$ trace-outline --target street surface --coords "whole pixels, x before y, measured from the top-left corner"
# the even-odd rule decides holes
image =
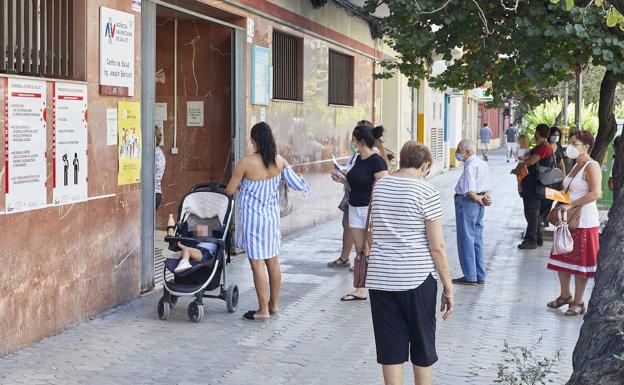
[[[284,238],[281,258],[283,271],[281,314],[266,322],[242,321],[242,313],[257,306],[250,270],[245,257],[237,256],[229,267],[231,281],[238,283],[241,293],[238,313],[228,314],[224,301],[205,299],[205,319],[199,324],[188,322],[186,314],[187,299],[181,298],[168,321],[158,320],[155,307],[162,293],[158,290],[23,350],[0,359],[0,384],[90,384],[177,384],[181,385],[202,384],[299,384],[346,385],[383,384],[380,366],[376,362],[369,301],[343,303],[338,299],[349,290],[352,278],[347,269],[332,269],[324,266],[339,255],[341,228],[338,219]],[[445,322],[438,318],[437,347],[440,360],[434,367],[434,384],[492,384],[496,378],[497,364],[504,361],[503,344],[530,346],[542,335],[544,341],[533,351],[540,356],[552,356],[559,347],[562,355],[555,374],[549,377],[556,384],[564,384],[571,372],[571,357],[582,321],[582,317],[565,317],[561,311],[547,309],[545,304],[559,295],[556,274],[545,269],[550,242],[537,250],[521,251],[516,248],[525,225],[521,202],[516,192],[515,178],[509,174],[510,164],[506,164],[501,152],[490,156],[494,205],[486,209],[485,238],[488,278],[485,286],[473,287],[456,286],[456,310],[451,319]],[[460,171],[452,171],[429,179],[441,190],[445,210],[444,227],[452,276],[461,276],[456,250],[453,201],[453,188]],[[413,384],[411,369],[405,366],[404,384]]]

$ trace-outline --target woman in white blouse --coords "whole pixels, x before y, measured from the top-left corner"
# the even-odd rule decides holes
[[[400,171],[377,180],[372,194],[371,211],[372,241],[366,283],[369,291],[378,362],[382,365],[385,384],[402,384],[402,365],[410,358],[413,365],[415,384],[424,385],[432,383],[432,366],[437,360],[435,346],[437,277],[442,281],[443,289],[441,300],[442,319],[446,320],[453,311],[453,291],[445,248],[442,227],[442,210],[439,193],[435,187],[422,180],[429,172],[432,161],[429,149],[413,140],[403,146],[400,155]]]

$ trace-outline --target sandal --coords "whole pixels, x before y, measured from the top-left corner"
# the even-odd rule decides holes
[[[367,300],[367,297],[362,297],[352,294],[347,294],[341,298],[341,301],[356,301]]]
[[[327,265],[329,267],[334,267],[343,268],[348,267],[351,265],[348,259],[347,260],[341,259],[343,258],[339,258],[331,262],[328,262]]]
[[[586,310],[584,302],[578,303],[574,303],[574,302],[570,304],[569,308],[564,314],[564,315],[569,316],[576,316],[584,314]],[[578,308],[578,310],[573,310],[573,306],[574,307]]]
[[[573,297],[574,296],[570,296],[566,298],[560,296],[555,299],[555,300],[548,303],[547,302],[547,307],[555,309],[558,309],[563,306],[567,304],[569,305],[573,303],[572,301]]]
[[[243,318],[244,320],[255,321],[262,321],[269,320],[270,318],[270,316],[266,317],[256,317],[255,315],[257,311],[249,311],[243,314]]]

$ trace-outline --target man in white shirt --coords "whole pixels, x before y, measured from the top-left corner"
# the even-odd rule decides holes
[[[462,271],[464,275],[460,278],[452,279],[455,284],[471,285],[484,284],[486,276],[483,252],[483,225],[484,207],[492,204],[489,188],[489,167],[485,162],[475,155],[476,150],[474,141],[465,139],[458,144],[456,152],[456,160],[465,162],[463,172],[455,188],[455,208],[458,254]]]

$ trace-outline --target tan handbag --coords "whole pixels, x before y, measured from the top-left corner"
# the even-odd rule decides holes
[[[567,222],[569,230],[573,231],[578,228],[582,206],[572,206],[567,212]],[[562,202],[558,202],[555,206],[550,212],[548,216],[548,222],[556,226],[558,225],[560,221],[558,213],[559,211],[559,207],[564,204]],[[579,174],[583,174],[589,162],[587,162],[572,179],[565,190],[565,194],[568,192],[569,188],[573,181]]]
[[[356,255],[354,262],[354,288],[364,288],[366,283],[366,279],[368,266],[369,262],[369,256],[363,251]],[[366,236],[366,240],[370,239],[369,235],[370,227],[371,214],[372,198],[372,190],[371,193],[371,199],[369,203],[367,218],[365,228]]]

